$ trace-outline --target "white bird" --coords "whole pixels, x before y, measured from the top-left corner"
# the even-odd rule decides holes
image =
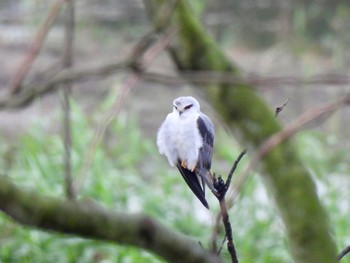
[[[173,102],[173,112],[169,113],[159,129],[157,136],[157,144],[160,154],[165,155],[172,167],[176,166],[190,188],[206,208],[209,208],[205,195],[205,182],[211,190],[215,192],[210,175],[211,162],[212,158],[214,137],[214,127],[209,117],[200,111],[200,106],[197,100],[190,96],[177,98]]]

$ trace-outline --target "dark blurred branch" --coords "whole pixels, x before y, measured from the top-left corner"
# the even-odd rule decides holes
[[[62,104],[63,112],[63,137],[65,153],[64,156],[65,182],[65,191],[67,198],[71,199],[75,199],[75,194],[73,186],[72,171],[71,149],[72,141],[71,120],[70,97],[72,87],[71,83],[66,83],[63,92]],[[65,30],[64,40],[63,67],[68,68],[72,67],[73,63],[74,51],[75,19],[75,5],[74,0],[67,0],[66,3]]]
[[[56,18],[60,10],[62,5],[66,0],[56,0],[56,1],[48,13],[43,23],[37,33],[24,59],[20,65],[14,77],[10,87],[10,93],[14,94],[20,91],[22,82],[28,73],[30,69],[32,64],[39,53],[42,46],[50,29],[52,24]]]
[[[288,103],[289,99],[287,99],[284,103],[283,105],[276,107],[275,112],[275,116],[276,118],[279,114],[285,107]]]
[[[350,84],[350,75],[344,74],[327,73],[314,75],[309,77],[289,76],[264,76],[254,73],[247,74],[244,76],[239,77],[229,72],[209,71],[182,71],[180,76],[176,76],[162,73],[152,72],[148,72],[143,75],[143,78],[150,81],[163,83],[166,84],[176,84],[186,82],[191,82],[195,84],[224,84],[247,85],[257,87],[276,88],[280,88],[280,86],[296,86],[307,85],[330,86],[342,86]]]
[[[234,163],[228,175],[226,182],[225,183],[221,177],[215,178],[214,176],[214,188],[218,191],[215,195],[219,201],[220,207],[220,211],[225,230],[225,237],[227,240],[227,248],[231,257],[232,263],[238,263],[238,259],[233,239],[231,224],[229,220],[229,217],[225,200],[226,193],[229,188],[233,174],[235,171],[239,162],[246,153],[246,151],[243,151],[238,157]]]
[[[14,108],[23,107],[32,102],[35,97],[44,95],[54,91],[62,84],[72,83],[89,79],[132,70],[139,70],[139,66],[135,61],[134,57],[146,47],[150,45],[156,38],[153,33],[147,36],[148,43],[142,42],[143,46],[139,47],[141,51],[137,51],[131,58],[120,62],[104,62],[92,64],[85,67],[68,69],[63,70],[50,79],[38,84],[32,84],[23,88],[23,90],[17,94],[9,94],[0,98],[0,108]],[[283,76],[275,77],[260,77],[251,79],[249,76],[244,78],[238,78],[231,74],[223,72],[204,72],[200,71],[199,73],[184,73],[179,76],[170,75],[147,72],[142,72],[142,78],[149,81],[153,81],[168,84],[185,83],[190,80],[194,83],[199,84],[220,84],[224,83],[237,84],[248,84],[254,83],[256,89],[267,86],[270,88],[279,88],[286,85],[294,86],[301,85],[317,85],[321,86],[338,85],[348,85],[350,82],[350,76],[343,74],[333,74],[315,75],[308,78]]]
[[[135,46],[130,56],[126,60],[119,62],[110,62],[98,64],[93,64],[86,67],[80,68],[65,69],[49,79],[40,83],[32,84],[17,90],[16,89],[16,94],[10,92],[10,93],[0,98],[0,109],[7,108],[14,108],[25,107],[37,97],[50,93],[57,89],[61,85],[65,85],[95,77],[100,77],[122,71],[132,71],[144,74],[144,65],[150,59],[143,55],[158,39],[158,33],[162,32],[170,34],[167,30],[174,31],[174,29],[168,27],[175,5],[179,1],[175,0],[165,4],[161,8],[162,12],[156,16],[156,26],[151,30],[145,34]],[[141,58],[145,60],[141,64],[140,61]],[[47,31],[50,28],[46,28]]]
[[[349,253],[350,253],[350,246],[347,246],[346,248],[341,251],[341,253],[339,253],[338,258],[339,261],[346,255]]]
[[[21,224],[43,230],[52,231],[94,239],[116,243],[122,245],[138,247],[149,251],[162,257],[170,262],[190,262],[217,263],[222,262],[218,256],[204,249],[195,241],[180,233],[176,232],[145,215],[141,214],[129,214],[109,211],[100,205],[91,201],[78,201],[74,202],[49,196],[43,196],[31,191],[20,188],[9,182],[4,176],[0,176],[0,210]]]
[[[104,76],[121,71],[132,69],[133,61],[125,60],[126,61],[118,62],[107,63],[88,65],[90,66],[79,68],[65,69],[60,72],[56,75],[50,79],[42,83],[37,84],[33,84],[22,89],[19,93],[15,94],[9,94],[0,98],[0,108],[14,108],[25,107],[30,103],[37,97],[45,95],[56,90],[59,86],[64,84],[71,83],[84,80],[98,76],[100,77]]]

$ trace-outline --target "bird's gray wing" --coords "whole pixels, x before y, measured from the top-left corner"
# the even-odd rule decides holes
[[[202,186],[205,195],[205,183],[209,187],[212,192],[217,192],[213,185],[212,178],[210,177],[211,173],[210,172],[213,152],[214,132],[214,127],[209,117],[202,113],[197,120],[197,127],[203,142],[202,146],[199,150],[197,167],[195,171],[198,177],[201,178]]]
[[[214,127],[209,117],[202,113],[198,116],[197,123],[197,127],[202,138],[203,142],[203,144],[199,152],[197,168],[201,170],[203,169],[207,171],[210,171],[213,151],[214,135]]]

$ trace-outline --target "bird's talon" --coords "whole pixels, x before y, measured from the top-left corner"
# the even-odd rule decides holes
[[[184,161],[181,161],[181,167],[182,167],[186,169],[187,169],[187,165],[186,161],[182,160]]]

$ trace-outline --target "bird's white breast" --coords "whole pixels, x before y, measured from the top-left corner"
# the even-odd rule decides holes
[[[202,147],[203,142],[197,127],[197,121],[199,114],[190,114],[185,117],[180,115],[176,112],[171,112],[167,117],[163,124],[162,124],[158,133],[157,139],[157,143],[160,153],[166,155],[168,159],[170,165],[174,166],[179,159],[186,162],[189,169],[194,169],[196,165],[198,160],[199,148]]]

